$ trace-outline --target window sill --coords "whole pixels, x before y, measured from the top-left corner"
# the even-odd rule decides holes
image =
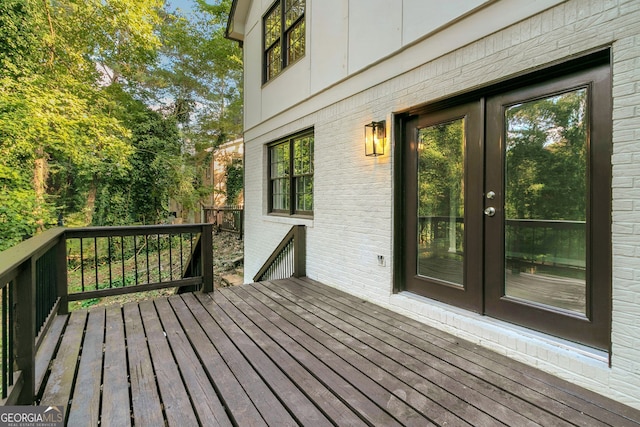
[[[313,217],[305,215],[289,215],[283,214],[271,213],[263,216],[263,221],[267,222],[276,223],[295,225],[304,225],[313,229],[314,221]]]

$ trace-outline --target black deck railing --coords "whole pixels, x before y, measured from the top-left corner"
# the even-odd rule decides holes
[[[1,358],[0,405],[32,404],[37,389],[35,371],[35,356],[50,325],[57,314],[66,314],[69,309],[69,302],[165,288],[197,287],[204,292],[213,291],[213,249],[211,224],[113,227],[96,227],[73,229],[58,228],[49,230],[1,253],[0,258],[1,323],[0,328]]]
[[[220,231],[225,231],[235,233],[242,237],[244,226],[244,211],[242,206],[229,205],[227,206],[222,206],[210,208],[205,208],[205,214],[208,222],[213,223],[215,228]]]
[[[212,257],[193,256],[196,247],[200,253],[205,248],[198,243],[202,236],[210,236],[212,228],[210,224],[198,225],[151,226],[133,227],[96,227],[77,229],[68,229],[66,233],[69,270],[69,301],[73,301],[167,288],[200,285],[209,279],[201,271],[212,272]],[[202,269],[198,260],[211,258],[211,268]],[[208,234],[202,231],[207,228]]]
[[[254,281],[273,280],[291,277],[303,277],[306,273],[306,244],[305,227],[301,225],[297,225],[292,227],[258,272],[254,277]]]

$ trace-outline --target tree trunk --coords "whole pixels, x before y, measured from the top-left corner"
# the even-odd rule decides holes
[[[85,220],[87,225],[91,225],[94,212],[95,208],[95,204],[97,192],[97,178],[95,174],[91,182],[87,199],[87,203],[85,207]]]
[[[34,174],[33,183],[36,196],[36,203],[34,215],[36,219],[37,229],[38,232],[44,231],[45,225],[45,204],[46,186],[48,171],[47,160],[45,156],[43,147],[39,147],[36,151],[36,158],[34,164]]]

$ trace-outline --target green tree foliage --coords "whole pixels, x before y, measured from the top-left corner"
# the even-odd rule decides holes
[[[34,29],[35,16],[32,3],[24,0],[3,0],[0,4],[0,78],[7,77],[17,77],[32,72],[37,63],[36,59],[38,47],[41,43]]]
[[[587,103],[586,90],[582,89],[563,94],[510,107],[506,114],[507,125],[506,152],[506,194],[505,209],[507,218],[569,220],[586,221],[587,153],[586,107]]]
[[[237,44],[224,38],[227,15],[231,4],[231,0],[222,0],[213,6],[198,0],[194,12],[188,19],[181,13],[168,14],[162,27],[163,45],[161,49],[163,60],[159,62],[147,84],[154,94],[156,102],[169,101],[164,103],[165,110],[175,116],[191,145],[186,149],[200,151],[208,147],[216,147],[230,139],[240,136],[242,128],[242,54]]]
[[[143,103],[130,97],[127,92],[120,92],[118,97],[123,108],[122,122],[131,132],[131,142],[133,150],[128,159],[131,166],[124,171],[115,170],[99,182],[94,223],[102,225],[111,225],[137,223],[156,223],[167,218],[169,197],[176,196],[181,183],[184,160],[181,154],[181,142],[178,129],[174,120],[165,118],[159,113],[150,109]]]
[[[240,195],[243,188],[243,176],[244,170],[241,164],[236,162],[232,162],[227,166],[226,171],[226,200],[228,205],[233,205],[238,204],[238,198]]]
[[[239,55],[232,42],[222,38],[223,22],[231,2],[224,0],[212,6],[200,2],[193,22],[167,9],[164,0],[1,0],[0,5],[0,186],[2,190],[0,216],[0,247],[7,247],[23,238],[58,222],[60,215],[79,217],[78,223],[106,224],[159,221],[166,217],[168,198],[173,197],[189,207],[197,204],[199,193],[191,144],[212,145],[225,136],[239,133]]]
[[[463,156],[464,144],[464,119],[453,121],[424,128],[419,131],[418,185],[419,198],[418,215],[422,217],[438,216],[445,217],[461,217],[463,213],[463,198],[464,160]]]

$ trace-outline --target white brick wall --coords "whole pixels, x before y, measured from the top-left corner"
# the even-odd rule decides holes
[[[246,201],[245,280],[249,281],[288,229],[300,220],[276,218],[266,215],[266,143],[311,126],[315,128],[315,207],[313,220],[307,222],[307,273],[309,277],[340,288],[555,374],[640,409],[640,226],[640,0],[573,0],[562,4],[357,94],[271,129],[268,122],[251,131],[246,147]],[[613,312],[611,368],[603,356],[556,339],[412,295],[392,293],[393,251],[393,154],[375,158],[364,157],[363,124],[374,120],[387,120],[388,149],[393,153],[392,113],[471,89],[606,45],[612,46],[613,88]],[[377,255],[385,256],[386,266],[378,266]]]

